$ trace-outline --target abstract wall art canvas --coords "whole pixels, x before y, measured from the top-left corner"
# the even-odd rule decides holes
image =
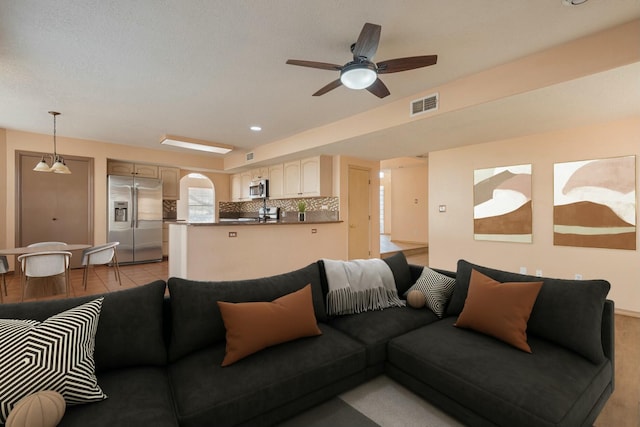
[[[554,164],[554,245],[636,250],[636,160],[635,156],[620,157]]]
[[[518,165],[474,170],[474,239],[481,240],[526,243],[532,243],[532,206],[531,202],[532,174],[531,164]]]

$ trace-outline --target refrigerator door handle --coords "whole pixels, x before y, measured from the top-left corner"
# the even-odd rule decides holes
[[[131,217],[131,227],[133,228],[137,228],[138,226],[138,216],[137,195],[137,190],[138,189],[133,186],[131,188],[131,196],[133,211]]]

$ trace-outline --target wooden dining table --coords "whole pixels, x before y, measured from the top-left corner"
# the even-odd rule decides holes
[[[24,254],[48,251],[73,251],[86,249],[91,247],[93,245],[85,244],[52,244],[48,245],[36,246],[31,247],[27,246],[23,247],[10,248],[0,249],[0,255],[18,256]],[[61,287],[62,283],[58,284],[54,283],[53,286],[47,286],[40,290],[41,294],[39,295],[34,295],[28,288],[27,293],[27,297],[49,295],[61,293],[65,291],[64,287]],[[17,274],[21,274],[17,261],[15,262],[15,270]]]
[[[14,248],[0,249],[0,255],[20,255],[29,253],[33,253],[47,251],[67,251],[82,250],[90,247],[93,245],[85,244],[53,244],[49,245],[37,246],[31,247],[27,246]]]

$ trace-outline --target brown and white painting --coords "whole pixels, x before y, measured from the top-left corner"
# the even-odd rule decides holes
[[[562,163],[554,164],[554,245],[565,246],[588,247],[636,250],[636,160],[635,156],[622,157]]]
[[[532,243],[532,212],[531,195],[532,171],[531,164],[481,169],[474,170],[474,239],[481,240],[527,243]]]

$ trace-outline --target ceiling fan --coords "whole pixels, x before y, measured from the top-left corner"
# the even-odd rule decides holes
[[[372,60],[378,48],[381,30],[381,25],[365,23],[356,42],[350,47],[353,55],[353,60],[344,65],[302,60],[296,60],[290,59],[286,61],[287,64],[334,71],[340,71],[340,78],[328,84],[313,94],[313,96],[320,96],[342,85],[352,89],[365,89],[380,98],[388,96],[390,92],[384,83],[378,78],[378,74],[386,74],[410,70],[437,64],[437,55],[420,56],[399,58],[373,63]]]

